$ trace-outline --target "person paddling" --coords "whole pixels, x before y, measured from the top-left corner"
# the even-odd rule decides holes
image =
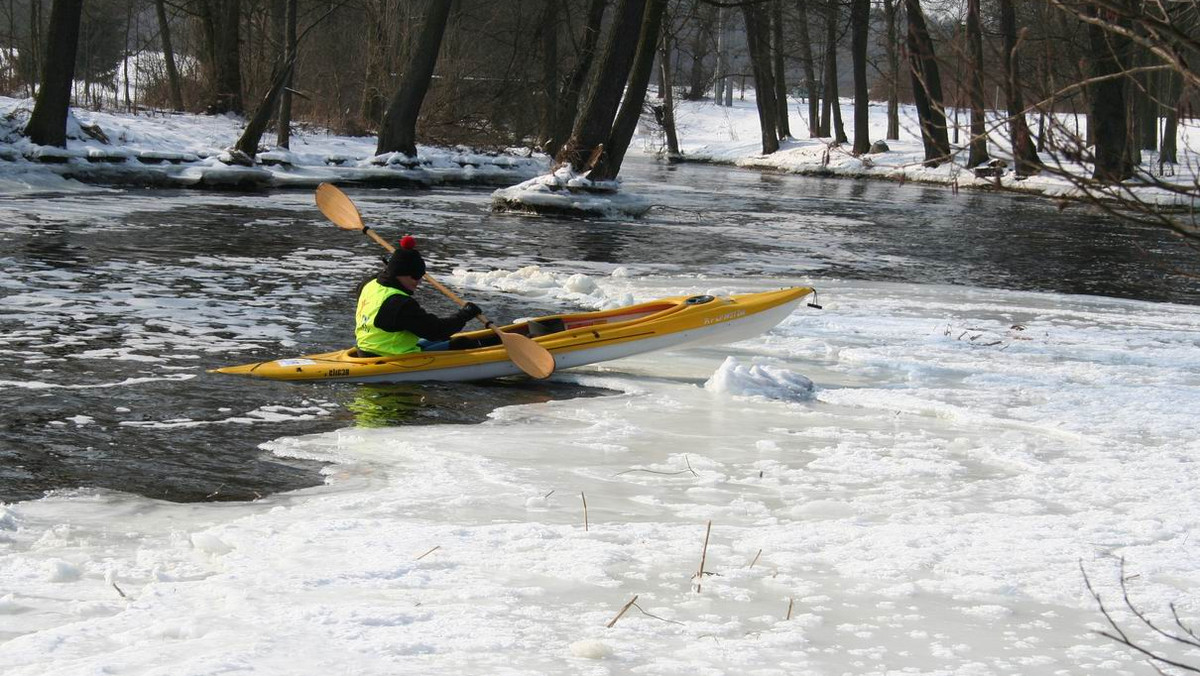
[[[424,310],[413,296],[426,272],[425,262],[416,247],[416,238],[408,235],[403,237],[381,273],[364,284],[359,292],[356,313],[356,344],[361,357],[387,356],[447,348],[449,338],[463,328],[466,323],[482,313],[479,307],[469,301],[450,317],[439,317]]]

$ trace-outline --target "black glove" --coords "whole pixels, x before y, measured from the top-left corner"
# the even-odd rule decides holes
[[[482,314],[482,310],[475,304],[471,302],[467,302],[460,308],[459,315],[468,320],[476,318]]]

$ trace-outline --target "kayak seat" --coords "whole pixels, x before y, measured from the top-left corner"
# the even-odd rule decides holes
[[[566,330],[565,322],[560,318],[548,318],[541,320],[532,320],[528,322],[528,332],[530,337],[534,337],[546,335],[559,332]]]

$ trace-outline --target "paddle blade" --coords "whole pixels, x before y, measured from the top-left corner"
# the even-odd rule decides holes
[[[321,183],[316,190],[316,203],[321,212],[332,222],[340,228],[347,230],[362,230],[364,226],[359,212],[354,204],[347,195],[335,186],[328,183]]]
[[[541,379],[545,378],[552,374],[555,368],[555,361],[549,351],[526,336],[494,330],[504,346],[511,361],[523,371],[534,378]]]

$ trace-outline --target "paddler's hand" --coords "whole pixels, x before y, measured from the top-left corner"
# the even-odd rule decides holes
[[[484,313],[482,311],[475,303],[468,302],[463,305],[459,311],[459,315],[465,320],[470,320],[475,318]]]

